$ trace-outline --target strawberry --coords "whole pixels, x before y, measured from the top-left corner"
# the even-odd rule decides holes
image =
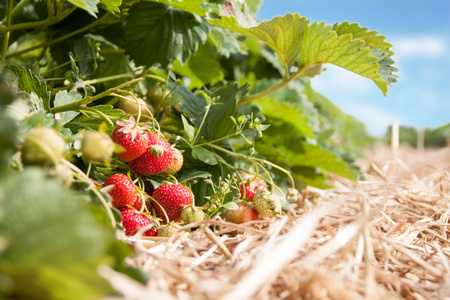
[[[165,220],[166,218],[162,208],[170,219],[166,221],[176,221],[180,220],[181,216],[180,210],[187,205],[192,205],[194,201],[193,195],[191,191],[187,188],[181,185],[173,184],[163,184],[158,187],[153,193],[153,197],[159,204],[154,205],[155,210],[157,215],[161,218]]]
[[[136,201],[134,205],[133,206],[136,210],[141,211],[143,207],[143,203],[145,202],[145,206],[148,212],[151,212],[151,205],[148,201],[144,200],[143,199],[142,197],[138,196]]]
[[[241,172],[241,175],[244,181],[244,183],[240,185],[240,199],[244,199],[244,187],[245,189],[245,198],[249,200],[250,202],[253,201],[256,192],[260,189],[267,190],[267,186],[266,182],[262,179],[258,177],[254,177],[244,172]]]
[[[281,214],[281,203],[280,198],[275,195],[271,194],[270,195],[268,191],[261,189],[260,188],[255,195],[253,203],[258,213],[263,217],[272,217],[278,214]]]
[[[118,153],[118,157],[123,161],[128,162],[138,157],[143,154],[146,150],[149,144],[148,137],[144,132],[143,128],[136,125],[134,117],[130,117],[129,121],[126,123],[119,121],[117,121],[118,126],[114,129],[112,136],[112,140],[116,143],[123,147],[125,150],[124,152]]]
[[[256,192],[254,187],[253,186],[252,187],[250,182],[246,182],[242,185],[241,183],[240,188],[240,199],[246,199],[250,200],[248,201],[253,201],[253,198]],[[245,189],[245,193],[244,192],[244,187]],[[244,198],[244,194],[245,196],[245,198]]]
[[[146,175],[153,175],[161,173],[165,171],[169,166],[172,162],[172,149],[168,141],[154,133],[148,133],[147,135],[149,142],[149,146],[142,155],[133,160],[129,164],[130,168],[135,172],[139,174]]]
[[[119,99],[118,107],[126,113],[128,114],[137,115],[139,111],[139,104],[141,107],[141,118],[140,120],[145,122],[151,119],[153,115],[154,110],[153,109],[150,105],[141,98],[137,97],[136,96],[137,101],[130,95],[126,96],[124,96],[128,99],[122,98]]]
[[[164,225],[159,228],[158,229],[157,236],[160,237],[169,237],[177,233],[180,228],[180,227],[174,224],[175,223],[169,223],[171,224]]]
[[[229,209],[225,210],[222,214],[222,218],[227,221],[230,222],[239,224],[259,219],[259,214],[251,204],[240,202],[241,203],[237,203],[238,207],[237,209],[233,210]]]
[[[112,205],[117,208],[120,208],[128,206],[133,206],[137,199],[137,194],[136,189],[131,179],[125,175],[120,173],[119,173],[108,176],[104,181],[103,186],[104,187],[111,185],[113,185],[112,189],[108,192],[112,199],[111,202]]]
[[[85,131],[83,138],[81,142],[81,146],[80,150],[84,158],[89,161],[94,162],[103,162],[111,158],[114,150],[114,143],[111,139],[109,135],[105,133],[94,131]]]
[[[120,210],[122,217],[122,226],[124,227],[126,235],[135,235],[140,228],[150,225],[152,222],[151,218],[131,208],[122,208]],[[142,235],[147,236],[155,236],[158,232],[153,228],[148,230]]]
[[[180,170],[183,164],[184,159],[181,151],[175,148],[173,148],[173,153],[172,151],[173,158],[172,162],[169,166],[165,171],[166,173],[170,174],[174,174]]]
[[[204,220],[206,216],[205,215],[204,211],[193,205],[191,205],[184,207],[181,211],[181,219],[187,224],[196,222]]]
[[[168,108],[167,110],[167,106],[169,106],[171,96],[170,91],[166,90],[163,91],[161,87],[157,86],[148,89],[146,96],[155,111],[159,111],[161,108],[162,112],[164,112],[169,116],[172,114]]]
[[[22,159],[25,164],[40,164],[52,162],[57,164],[64,158],[66,151],[66,145],[64,139],[58,132],[51,128],[47,127],[37,127],[30,130],[26,137],[26,139],[21,151],[22,153]]]

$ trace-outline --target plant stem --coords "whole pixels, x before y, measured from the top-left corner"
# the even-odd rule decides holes
[[[128,78],[132,78],[136,77],[132,74],[120,74],[116,75],[100,78],[90,80],[86,80],[84,81],[85,85],[91,85],[104,82],[120,79]]]
[[[10,23],[8,25],[12,22],[11,21],[14,17],[29,1],[30,0],[21,0],[14,8],[9,15],[10,16],[5,17],[1,22],[1,24],[4,24],[6,22]]]
[[[77,111],[81,112],[86,111],[92,112],[92,113],[97,115],[103,118],[112,126],[114,126],[114,124],[110,118],[107,115],[100,111],[92,107],[82,107]]]
[[[7,32],[16,30],[33,29],[43,28],[48,27],[61,21],[64,19],[74,11],[75,11],[77,7],[75,6],[69,9],[65,10],[62,14],[58,15],[54,18],[49,17],[51,18],[45,20],[33,22],[20,23],[11,25],[9,23],[6,27],[0,28],[0,32]]]
[[[72,170],[81,177],[82,180],[89,184],[89,188],[100,200],[104,206],[110,219],[112,227],[116,227],[116,222],[114,216],[110,207],[105,199],[101,193],[97,190],[89,177],[82,171],[77,167],[68,161],[66,160],[62,160],[62,163],[69,167]]]
[[[194,145],[191,147],[192,149],[203,146],[216,143],[226,139],[241,135],[241,134],[251,130],[252,129],[248,129],[241,132],[237,132],[215,140]]]
[[[303,71],[305,67],[301,68],[289,78],[285,79],[277,85],[269,89],[257,94],[248,97],[240,100],[237,104],[237,106],[243,105],[264,97],[277,91],[286,86],[296,77]]]
[[[44,47],[59,43],[60,42],[65,40],[71,37],[95,27],[102,22],[108,17],[111,16],[109,12],[104,15],[104,16],[92,23],[84,27],[70,33],[59,38],[28,48],[23,50],[8,54],[6,57],[8,58],[11,57],[21,55],[28,52]]]
[[[161,82],[166,83],[167,83],[166,79],[163,78],[159,76],[151,74],[145,74],[144,77],[149,78],[155,79]]]
[[[4,35],[3,38],[2,52],[1,53],[2,58],[6,58],[6,54],[8,49],[10,33],[8,30]],[[7,6],[7,14],[6,18],[7,26],[9,26],[11,22],[12,8],[13,4],[13,0],[9,0]]]
[[[211,106],[209,103],[206,107],[206,109],[205,114],[199,127],[198,126],[198,130],[193,140],[192,145],[194,145],[200,133],[205,121],[208,114],[209,110]]]
[[[277,169],[287,175],[290,179],[292,188],[295,188],[295,182],[290,172],[279,166],[266,160],[254,157],[249,157],[249,156],[238,153],[233,152],[216,145],[210,143],[209,147],[218,150],[227,154],[234,157],[242,159],[248,161],[256,161],[270,166]]]

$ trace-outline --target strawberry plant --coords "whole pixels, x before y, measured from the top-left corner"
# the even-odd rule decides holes
[[[392,47],[383,36],[358,24],[345,22],[332,25],[309,20],[295,13],[260,22],[255,16],[260,1],[237,2],[223,1],[131,1],[111,0],[47,1],[9,0],[0,6],[1,27],[0,124],[0,296],[24,298],[91,298],[111,292],[109,287],[95,271],[98,264],[106,263],[120,272],[135,274],[122,261],[132,250],[113,238],[114,230],[120,228],[130,235],[147,226],[144,236],[155,236],[152,221],[168,222],[180,220],[183,208],[196,204],[203,216],[187,216],[185,223],[218,216],[239,223],[279,214],[298,198],[298,190],[307,184],[326,189],[329,172],[355,180],[359,171],[352,166],[355,155],[370,139],[361,123],[344,114],[326,98],[311,89],[309,79],[323,72],[326,64],[333,64],[372,80],[385,96],[390,85],[396,81]],[[117,191],[126,180],[126,193]],[[136,204],[137,199],[148,201],[147,205]],[[31,297],[29,290],[38,291]],[[35,256],[25,250],[36,251]]]

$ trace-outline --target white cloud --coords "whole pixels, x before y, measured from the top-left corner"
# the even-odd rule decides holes
[[[425,36],[411,37],[405,37],[392,40],[393,48],[396,58],[400,57],[404,59],[409,58],[413,58],[418,56],[422,57],[424,56],[434,58],[445,56],[447,47],[445,38],[443,37],[431,35],[423,35]]]

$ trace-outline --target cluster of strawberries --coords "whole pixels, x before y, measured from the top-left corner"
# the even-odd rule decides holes
[[[171,174],[176,173],[181,167],[183,163],[183,156],[179,150],[171,147],[167,140],[155,133],[148,132],[134,123],[134,119],[130,118],[129,123],[117,122],[118,126],[113,130],[112,140],[124,149],[117,155],[122,161],[126,162],[135,173],[143,175],[155,175],[164,172]],[[130,178],[126,174],[117,173],[107,177],[103,183],[112,199],[111,203],[113,207],[119,209],[122,215],[122,225],[127,235],[134,235],[141,227],[150,227],[142,234],[149,236],[162,235],[166,234],[167,228],[158,229],[150,213],[151,209],[150,203],[144,200],[139,194],[138,189]],[[152,198],[155,202],[153,206],[155,212],[158,217],[167,222],[169,227],[171,221],[180,221],[182,208],[194,205],[194,198],[192,193],[187,187],[177,184],[162,184],[153,191]],[[146,205],[142,207],[145,201]]]
[[[187,187],[177,184],[161,184],[153,192],[145,191],[154,205],[142,198],[144,194],[127,175],[119,173],[108,176],[102,185],[112,198],[111,204],[122,213],[122,222],[126,235],[134,235],[143,227],[149,228],[142,235],[149,236],[170,236],[178,229],[174,223],[182,220],[187,224],[205,219],[205,213],[200,209],[196,207],[193,194]],[[162,173],[173,174],[180,170],[183,163],[183,154],[177,149],[172,147],[164,137],[156,133],[152,133],[136,124],[132,116],[128,122],[118,121],[112,135],[112,141],[122,147],[122,152],[118,153],[118,157],[129,165],[134,172],[141,175],[154,175]],[[228,209],[222,212],[222,218],[232,223],[243,223],[265,217],[271,217],[281,212],[281,203],[273,194],[269,193],[267,185],[264,180],[241,171],[240,198],[235,209]],[[154,215],[168,224],[160,227],[153,216],[153,215]]]
[[[269,192],[267,184],[263,179],[250,175],[242,171],[240,174],[242,181],[240,185],[240,199],[243,201],[237,203],[238,208],[233,210],[229,209],[225,210],[222,214],[222,218],[230,222],[237,223],[243,223],[259,219],[261,217],[271,217],[281,213],[281,200]]]

